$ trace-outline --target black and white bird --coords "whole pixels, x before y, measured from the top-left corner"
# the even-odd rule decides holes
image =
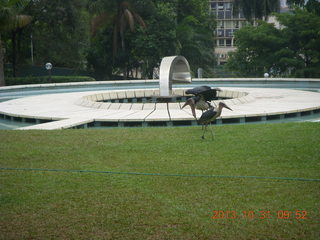
[[[232,111],[232,109],[222,102],[220,102],[217,108],[211,108],[203,113],[199,119],[198,122],[203,125],[205,126],[203,132],[202,139],[204,139],[205,134],[207,130],[207,127],[210,123],[210,126],[212,122],[216,120],[216,118],[220,116],[223,108],[226,108]],[[211,133],[213,138],[213,133],[211,128]]]
[[[218,88],[212,88],[208,86],[200,86],[198,87],[194,87],[196,88],[186,90],[186,94],[191,94],[195,96],[188,98],[184,105],[181,107],[183,108],[188,105],[191,107],[191,110],[194,117],[196,120],[196,114],[195,109],[201,110],[202,112],[212,107],[210,101],[214,100],[217,96],[217,91],[222,91]]]

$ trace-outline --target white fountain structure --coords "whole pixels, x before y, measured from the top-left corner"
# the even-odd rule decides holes
[[[161,62],[160,67],[160,75],[159,82],[160,92],[160,96],[164,97],[168,97],[172,95],[172,84],[175,83],[191,83],[192,80],[190,71],[190,67],[188,62],[186,58],[182,56],[172,56],[168,57],[164,57]]]

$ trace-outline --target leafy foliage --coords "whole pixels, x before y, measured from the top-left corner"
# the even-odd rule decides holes
[[[15,68],[15,42],[14,42],[16,31],[21,31],[21,29],[31,23],[32,17],[28,15],[22,14],[22,12],[27,5],[29,1],[21,0],[10,0],[1,2],[0,9],[0,86],[5,86],[4,73],[4,52],[3,47],[2,38],[1,34],[4,32],[8,32],[12,31],[14,57],[12,63],[13,61],[13,68]]]
[[[287,0],[287,2],[286,3],[290,6],[296,5],[299,6],[304,6],[306,1],[304,0]]]
[[[287,4],[292,8],[298,7],[303,8],[305,8],[307,11],[317,13],[315,14],[320,15],[320,4],[319,0],[307,0],[309,1],[301,0],[287,0]]]
[[[22,30],[21,28],[14,29],[9,32],[2,35],[6,49],[6,57],[5,61],[6,65],[13,64],[12,68],[6,68],[6,76],[15,76],[15,63],[17,63],[17,73],[20,73],[20,68],[23,64],[44,66],[46,62],[50,61],[54,66],[67,67],[77,70],[84,70],[86,66],[86,53],[88,46],[89,23],[87,17],[87,13],[85,9],[85,4],[87,0],[75,0],[65,1],[59,0],[55,1],[43,0],[25,1],[12,0],[3,2],[12,2],[14,6],[19,6],[19,12],[31,16],[33,21]]]
[[[242,10],[244,15],[246,19],[251,21],[254,19],[265,19],[273,12],[277,12],[280,8],[280,1],[278,0],[235,0],[234,3],[234,11],[236,12],[240,9]]]
[[[132,40],[131,51],[134,61],[133,66],[136,67],[140,67],[143,77],[152,79],[154,68],[159,66],[161,58],[164,56],[173,55],[177,54],[177,49],[176,32],[174,27],[176,23],[176,14],[174,6],[171,3],[161,2],[154,3],[150,2],[150,5],[142,13],[146,22],[147,28],[145,29],[138,28],[136,38]]]
[[[77,69],[84,69],[86,53],[89,41],[89,26],[88,15],[85,10],[86,4],[86,0],[67,0],[69,1],[59,0],[54,1],[46,0],[34,1],[28,10],[33,17],[34,15],[34,21],[32,25],[29,29],[29,33],[33,35],[34,54],[35,64],[43,65],[49,60],[54,66],[69,67]],[[29,35],[26,36],[28,39]]]
[[[127,70],[130,60],[129,58],[130,46],[129,47],[130,41],[128,31],[134,32],[136,23],[145,28],[145,23],[139,14],[132,9],[129,1],[99,1],[89,2],[89,8],[93,14],[92,21],[92,25],[91,25],[93,36],[95,36],[100,27],[102,30],[104,35],[105,33],[108,37],[112,36],[112,60],[111,64],[119,67],[123,69],[123,74],[126,79],[127,75]],[[99,66],[95,66],[94,61],[91,61],[93,68],[96,69]],[[104,38],[101,35],[96,38]],[[103,31],[108,28],[108,32]],[[97,6],[100,6],[100,9],[97,9]],[[110,75],[110,72],[105,75]],[[109,33],[111,30],[112,34]],[[91,57],[89,59],[93,60]]]
[[[19,28],[23,28],[24,27],[30,23],[32,19],[32,17],[28,15],[22,14],[21,13],[27,5],[29,1],[23,0],[9,0],[7,1],[2,1],[0,7],[0,31],[8,31]]]
[[[275,14],[282,25],[282,29],[276,29],[273,25],[261,22],[256,26],[248,26],[243,28],[236,33],[236,39],[238,48],[236,52],[230,54],[230,58],[227,66],[231,69],[239,71],[242,76],[251,76],[262,77],[264,72],[268,72],[275,76],[315,77],[320,77],[320,16],[306,10],[297,9],[292,13]]]
[[[104,57],[94,55],[102,52],[94,49],[103,49],[102,42],[110,44],[110,37],[113,37],[113,53],[117,43],[119,42],[115,41],[115,35],[120,25],[109,19],[118,19],[111,16],[118,16],[115,11],[120,12],[114,7],[117,5],[107,5],[113,2],[103,4],[96,0],[93,5],[98,4],[102,7],[109,6],[109,12],[104,18],[106,22],[104,30],[96,31],[96,36],[91,46],[89,62],[93,70],[106,77],[117,70],[124,72],[135,69],[140,70],[143,78],[151,78],[155,68],[159,67],[162,57],[167,56],[180,54],[185,56],[188,60],[194,72],[200,66],[206,69],[211,69],[214,61],[213,52],[213,38],[214,22],[213,18],[209,16],[207,2],[198,0],[187,1],[183,0],[169,1],[160,1],[152,0],[140,1],[116,1],[120,7],[123,2],[130,3],[128,9],[132,12],[132,16],[140,16],[144,23],[137,26],[134,31],[126,31],[120,32],[120,44],[121,48],[113,62],[110,61],[110,50],[109,46],[105,46],[109,51],[102,51],[108,56]],[[106,66],[108,72],[103,73],[103,66]],[[96,59],[101,59],[97,65]],[[130,27],[129,22],[125,26]],[[108,67],[112,64],[112,70]]]
[[[205,76],[212,75],[212,71],[214,63],[214,56],[213,52],[214,44],[213,33],[215,29],[216,24],[213,16],[209,15],[208,11],[206,11],[207,7],[207,3],[204,1],[195,0],[189,1],[182,0],[184,1],[179,1],[178,8],[178,14],[177,18],[178,20],[177,31],[176,29],[179,49],[179,54],[185,56],[189,62],[193,72],[196,72],[198,68],[202,67],[205,71]]]
[[[42,66],[47,62],[51,62],[53,66],[66,67],[88,72],[99,79],[110,79],[115,74],[131,75],[132,78],[139,71],[142,78],[152,78],[154,70],[160,65],[161,60],[164,56],[177,55],[183,55],[189,60],[193,73],[201,66],[209,76],[214,60],[213,48],[214,44],[213,35],[215,20],[209,14],[207,1],[199,0],[116,0],[72,0],[68,1],[58,0],[54,1],[46,0],[37,1],[17,0],[7,0],[19,6],[24,2],[24,13],[33,17],[31,24],[22,31],[17,31],[12,39],[11,32],[1,36],[7,51],[6,64],[18,64],[18,69],[23,64],[33,64]],[[15,75],[11,69],[6,71],[8,76]],[[5,14],[0,15],[0,24],[4,18]],[[6,9],[1,8],[2,13]]]
[[[146,27],[144,22],[140,15],[133,11],[129,9],[129,1],[117,1],[116,5],[111,1],[112,6],[110,9],[110,3],[106,5],[109,8],[106,8],[106,12],[101,13],[103,14],[94,15],[92,21],[92,33],[94,34],[99,28],[105,24],[110,24],[109,20],[111,21],[113,33],[112,38],[113,36],[113,57],[115,57],[117,52],[118,46],[118,39],[120,39],[121,47],[123,49],[125,49],[125,34],[128,29],[134,31],[136,23],[139,23],[142,27]],[[99,2],[93,2],[93,7],[95,4],[99,4]],[[101,6],[104,2],[100,2]],[[111,18],[107,16],[112,16]]]

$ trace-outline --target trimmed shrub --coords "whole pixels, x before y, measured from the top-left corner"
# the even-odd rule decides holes
[[[51,76],[51,79],[47,76],[42,76],[38,77],[24,77],[10,78],[6,78],[6,86],[15,85],[35,84],[52,83],[57,83],[74,82],[78,82],[95,81],[95,79],[91,77],[87,76]]]

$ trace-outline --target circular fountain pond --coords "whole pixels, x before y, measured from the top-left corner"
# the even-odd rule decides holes
[[[13,123],[32,125],[22,129],[54,129],[90,127],[147,126],[174,126],[197,125],[197,121],[193,117],[189,107],[181,108],[185,101],[189,96],[185,94],[185,90],[202,85],[208,85],[212,87],[218,87],[222,89],[218,94],[218,98],[211,103],[216,106],[218,102],[223,101],[235,111],[226,110],[216,122],[218,124],[287,121],[305,118],[319,119],[320,104],[320,92],[301,91],[293,89],[279,88],[284,84],[294,86],[287,81],[278,81],[279,85],[273,82],[268,86],[264,80],[249,81],[231,80],[193,80],[192,84],[176,85],[180,88],[173,88],[172,96],[168,98],[159,97],[158,81],[123,81],[104,83],[99,82],[93,83],[61,84],[21,87],[8,87],[0,89],[0,98],[11,98],[11,100],[0,103],[0,118]],[[320,81],[298,81],[299,89],[304,87],[313,90],[318,90]],[[198,111],[196,116],[200,117],[202,111]]]

